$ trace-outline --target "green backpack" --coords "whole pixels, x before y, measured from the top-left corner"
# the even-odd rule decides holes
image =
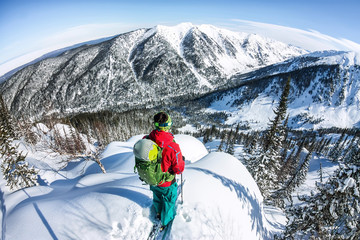
[[[154,186],[161,184],[167,181],[172,181],[176,177],[168,172],[162,172],[161,167],[162,153],[162,149],[156,143],[149,139],[141,139],[135,143],[133,150],[135,157],[135,162],[134,171],[136,174],[136,169],[140,179],[147,184]]]

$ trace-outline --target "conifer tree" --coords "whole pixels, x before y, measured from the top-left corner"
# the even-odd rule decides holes
[[[222,152],[224,151],[225,145],[225,139],[227,135],[226,131],[222,131],[221,136],[221,141],[217,151]]]
[[[301,164],[298,170],[295,175],[292,185],[293,188],[289,190],[291,190],[292,193],[294,189],[296,187],[298,187],[305,182],[309,167],[310,162],[312,155],[312,150],[310,149],[304,160]]]
[[[297,162],[295,157],[294,156],[296,148],[293,148],[293,149],[289,155],[285,160],[280,169],[280,174],[279,172],[278,179],[280,184],[285,184],[290,177],[296,172],[296,169],[298,165],[298,162]]]
[[[318,145],[318,146],[315,150],[314,149],[315,153],[320,154],[322,153],[324,146],[325,148],[326,139],[323,137]]]
[[[302,150],[303,150],[305,143],[306,140],[304,139],[302,139],[299,146],[298,147],[298,148],[293,158],[294,158],[293,163],[294,165],[298,166],[300,163],[301,158],[300,160]]]
[[[229,155],[234,155],[235,152],[234,139],[231,139],[228,143],[226,151],[226,153],[231,154]]]
[[[330,138],[326,140],[320,151],[320,153],[324,155],[324,156],[328,156],[329,154],[329,152],[331,148],[332,137],[330,137]]]
[[[344,162],[350,164],[357,164],[358,161],[359,163],[360,153],[360,138],[353,137],[353,141],[351,143],[349,147],[349,149],[345,157],[344,158]]]
[[[259,138],[257,133],[253,133],[252,135],[248,137],[249,139],[249,144],[245,147],[244,152],[248,154],[252,154],[254,153],[256,148],[258,148],[258,144]]]
[[[278,186],[278,177],[281,166],[281,151],[284,140],[285,135],[285,131],[283,126],[283,122],[285,119],[287,108],[288,97],[290,90],[290,85],[291,77],[289,76],[285,86],[282,93],[278,107],[274,111],[275,115],[274,119],[270,121],[270,125],[268,130],[263,141],[263,150],[260,155],[258,159],[258,170],[252,171],[258,173],[255,178],[261,191],[265,198],[270,196],[272,192],[276,190]]]
[[[223,152],[224,144],[224,138],[222,138],[219,146],[218,149],[219,152]]]
[[[330,152],[329,157],[333,159],[333,161],[338,161],[343,149],[342,148],[342,144],[345,137],[346,132],[346,128],[342,133],[335,145]]]
[[[277,188],[278,184],[277,180],[277,176],[278,172],[273,170],[275,170],[279,169],[279,166],[273,164],[277,163],[277,159],[272,158],[268,155],[261,153],[254,163],[254,164],[251,165],[257,169],[253,170],[252,169],[254,179],[257,183],[259,188],[263,195],[265,199],[268,199],[271,195],[273,191]]]
[[[205,144],[209,141],[210,137],[210,130],[211,129],[207,128],[204,130],[203,139],[203,143]]]
[[[0,123],[3,129],[3,131],[6,131],[7,135],[7,136],[12,138],[15,137],[15,132],[13,127],[11,124],[12,120],[7,108],[3,99],[2,95],[0,95]]]
[[[308,239],[311,237],[315,239],[357,239],[360,235],[360,208],[359,204],[360,200],[360,173],[359,169],[360,165],[346,165],[340,167],[328,181],[324,184],[318,183],[317,186],[318,193],[299,198],[304,202],[296,206],[292,206],[287,209],[287,216],[289,220],[284,236],[285,239],[295,239],[299,238]]]
[[[265,167],[260,161],[259,162],[262,151],[261,146],[255,141],[252,142],[255,144],[251,145],[254,147],[250,150],[246,150],[249,151],[251,151],[251,153],[244,156],[246,166],[248,170],[254,179],[258,184],[259,188],[263,187],[264,188],[266,186],[262,186],[260,182],[260,178],[264,170]]]
[[[281,157],[282,159],[280,160],[284,163],[286,159],[289,149],[291,141],[291,139],[289,143],[287,139],[289,134],[288,121],[289,123],[289,114],[288,114],[284,122],[283,127],[284,132],[283,147],[281,155],[282,155]]]
[[[213,136],[216,136],[218,132],[218,131],[215,125],[212,125],[210,132],[210,136],[209,141],[212,141]]]
[[[284,139],[285,134],[284,127],[282,124],[285,118],[287,110],[288,98],[288,97],[290,90],[290,85],[291,77],[289,76],[285,86],[282,93],[278,107],[274,110],[275,115],[274,119],[270,121],[270,127],[265,137],[264,142],[264,150],[266,151],[270,148],[278,148],[281,143]]]
[[[232,155],[234,154],[234,134],[232,128],[231,130],[227,136],[227,139],[226,148],[225,152]]]
[[[11,189],[28,187],[36,185],[37,176],[36,178],[37,171],[33,168],[29,167],[28,163],[25,160],[25,156],[17,152],[17,148],[13,144],[14,131],[11,122],[11,118],[8,112],[1,95],[0,96],[0,150],[1,168],[4,178],[7,182],[7,186]]]

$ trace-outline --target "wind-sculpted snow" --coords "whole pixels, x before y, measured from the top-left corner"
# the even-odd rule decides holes
[[[181,24],[174,27],[157,26],[151,29],[141,29],[120,35],[106,41],[92,45],[85,45],[65,52],[61,55],[43,60],[35,64],[26,67],[16,73],[0,86],[0,90],[11,110],[17,116],[24,116],[37,117],[54,113],[62,115],[84,112],[95,112],[103,110],[111,110],[124,111],[145,106],[149,107],[166,103],[172,100],[178,99],[182,101],[196,98],[228,83],[229,77],[235,73],[248,71],[286,60],[306,53],[304,50],[255,35],[242,34],[223,30],[207,25],[195,26],[191,24]]]
[[[6,216],[6,225],[3,229],[3,236],[7,239],[118,239],[146,239],[151,229],[155,211],[151,208],[152,200],[152,194],[148,186],[144,186],[133,171],[134,161],[132,151],[132,145],[143,136],[137,136],[126,142],[114,142],[107,146],[101,160],[107,170],[107,174],[103,174],[97,165],[91,162],[77,162],[57,173],[45,174],[47,185],[24,189],[5,196]],[[271,239],[276,223],[269,223],[263,209],[262,197],[256,184],[244,166],[234,157],[224,153],[214,153],[206,154],[205,146],[200,146],[200,142],[192,137],[183,135],[175,135],[184,153],[196,152],[187,163],[183,176],[185,183],[183,189],[183,204],[179,204],[177,208],[177,215],[173,224],[170,239]]]

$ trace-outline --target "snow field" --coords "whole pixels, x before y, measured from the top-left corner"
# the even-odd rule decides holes
[[[136,136],[125,142],[114,142],[109,144],[102,155],[102,162],[108,172],[104,175],[96,163],[79,161],[72,164],[57,174],[45,174],[48,185],[34,187],[5,194],[6,217],[4,217],[3,232],[5,239],[38,239],[146,239],[152,227],[152,221],[154,217],[154,211],[152,207],[152,193],[147,186],[142,184],[133,170],[134,163],[132,151],[132,145],[143,136]],[[213,152],[208,154],[204,145],[198,140],[192,137],[184,135],[176,135],[175,138],[187,159],[187,164],[183,176],[185,180],[183,191],[184,203],[178,205],[177,213],[169,239],[270,239],[272,234],[277,230],[274,223],[269,223],[267,219],[272,219],[276,214],[265,215],[262,202],[262,197],[254,181],[244,166],[234,157],[224,153]],[[23,230],[18,230],[21,225]]]

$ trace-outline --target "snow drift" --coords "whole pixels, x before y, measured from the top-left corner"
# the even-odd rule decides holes
[[[43,186],[39,186],[25,189],[3,196],[2,206],[3,220],[2,228],[3,232],[3,239],[140,239],[146,239],[152,227],[152,222],[154,214],[152,207],[152,193],[147,186],[142,184],[133,170],[134,163],[132,149],[134,143],[143,136],[136,136],[125,142],[114,142],[109,144],[102,155],[102,162],[109,173],[103,174],[100,169],[95,163],[87,161],[74,162],[58,173],[46,172]],[[202,143],[193,137],[177,134],[175,138],[188,160],[183,176],[185,180],[183,192],[184,204],[178,204],[177,213],[169,239],[270,239],[274,230],[268,221],[263,209],[262,197],[256,184],[246,169],[239,160],[228,154],[216,152],[208,153]]]

